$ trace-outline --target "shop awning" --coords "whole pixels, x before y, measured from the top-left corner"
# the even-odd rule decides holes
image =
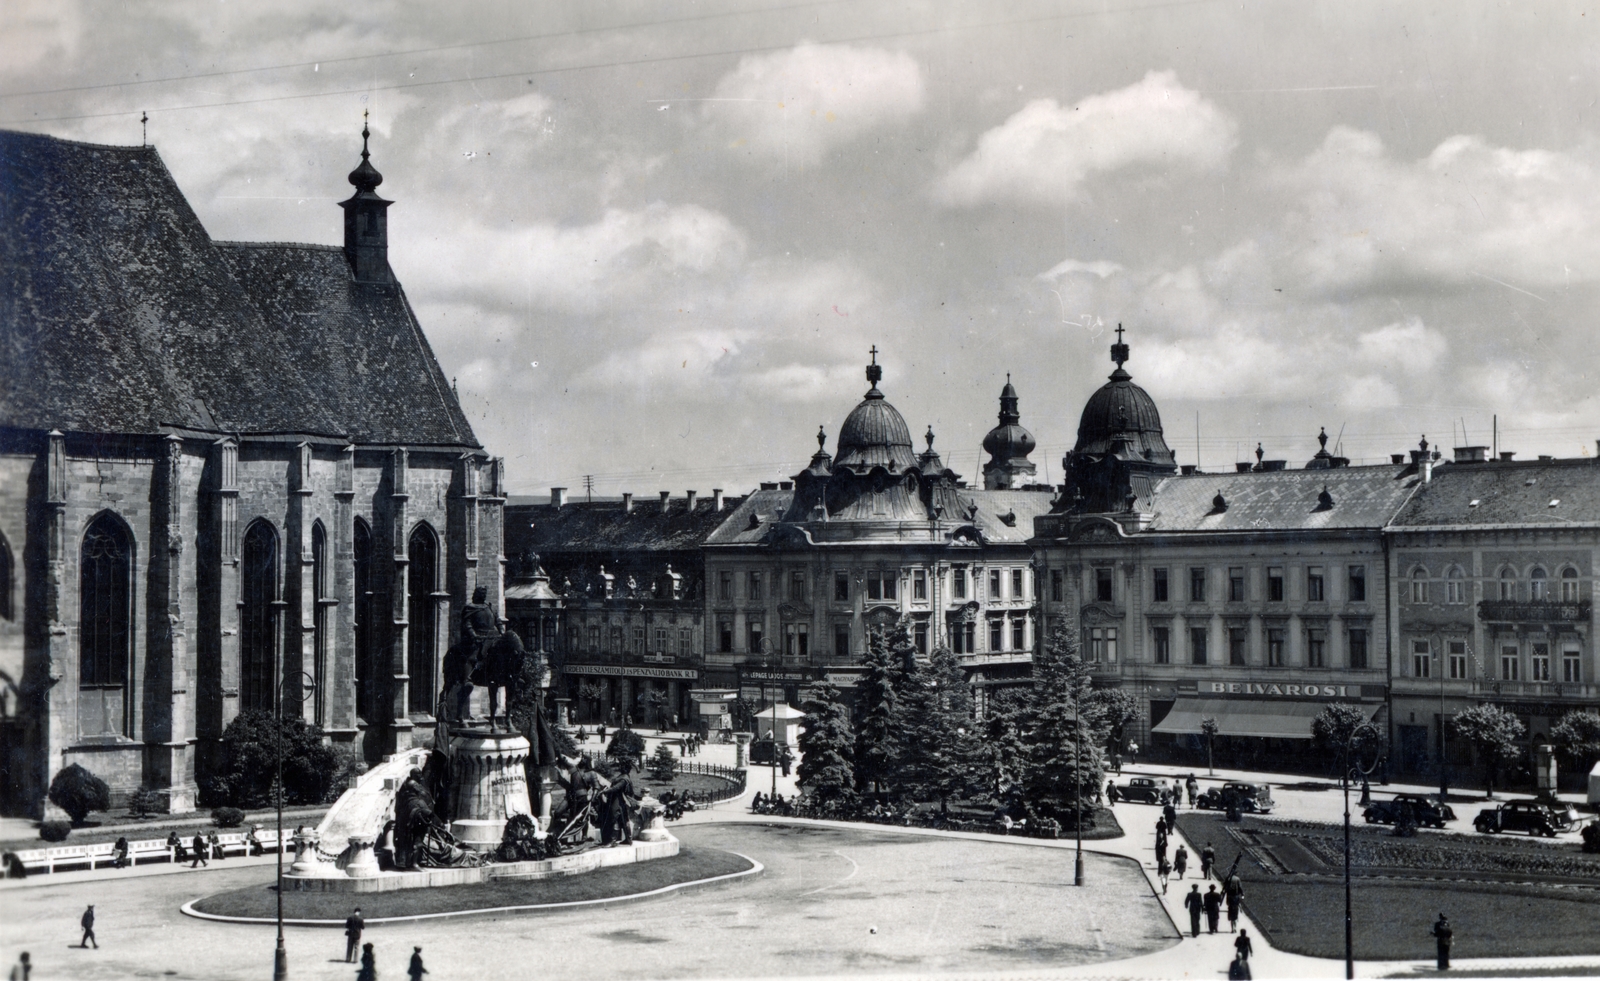
[[[1175,734],[1203,734],[1202,721],[1208,717],[1216,720],[1219,735],[1266,738],[1311,739],[1311,721],[1330,703],[1320,702],[1292,701],[1278,702],[1261,700],[1203,699],[1179,699],[1164,719],[1153,727],[1153,732]],[[1369,706],[1374,713],[1379,706]]]

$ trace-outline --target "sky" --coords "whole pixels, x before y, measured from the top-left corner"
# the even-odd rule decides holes
[[[9,0],[0,5],[0,126],[101,143],[138,144],[142,125],[214,239],[338,243],[365,110],[390,212],[390,259],[483,445],[505,459],[512,493],[592,486],[597,495],[746,489],[796,473],[863,395],[870,348],[884,367],[883,390],[918,437],[930,425],[946,463],[975,483],[1008,373],[1018,390],[1041,479],[1057,482],[1084,402],[1110,371],[1111,330],[1125,326],[1133,378],[1154,397],[1178,462],[1226,470],[1262,445],[1268,459],[1309,460],[1322,426],[1353,461],[1379,462],[1417,445],[1498,444],[1522,457],[1593,455],[1600,433],[1594,315],[1600,304],[1600,9],[1591,4],[1276,0],[1055,0],[872,2],[236,2]]]

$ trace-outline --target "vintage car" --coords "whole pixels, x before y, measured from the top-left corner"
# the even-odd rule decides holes
[[[1561,832],[1571,830],[1576,822],[1576,815],[1569,805],[1558,804],[1554,806],[1537,800],[1516,800],[1481,810],[1474,820],[1474,827],[1481,833],[1493,833],[1518,831],[1552,837]]]
[[[1117,800],[1158,805],[1168,804],[1172,800],[1170,790],[1166,784],[1151,778],[1135,777],[1120,785],[1113,784],[1110,792]]]
[[[1275,805],[1268,785],[1237,782],[1228,782],[1217,788],[1211,788],[1203,792],[1196,801],[1196,808],[1227,810],[1231,803],[1244,813],[1269,813]]]
[[[1393,799],[1383,801],[1375,800],[1364,810],[1363,815],[1367,823],[1382,824],[1395,824],[1409,813],[1410,819],[1418,826],[1443,828],[1446,822],[1456,819],[1455,811],[1447,805],[1441,805],[1436,799],[1420,794],[1398,794]]]

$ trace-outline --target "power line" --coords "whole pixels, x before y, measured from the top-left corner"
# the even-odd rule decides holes
[[[778,13],[814,7],[837,5],[851,0],[817,0],[812,2],[699,15],[695,16],[547,33],[400,50],[371,54],[319,59],[274,65],[167,76],[158,78],[65,87],[50,89],[0,93],[0,98],[12,98],[80,92],[229,76],[415,55],[580,36],[597,33],[616,32],[691,23],[722,18]]]
[[[158,108],[159,113],[279,102],[502,80],[583,71],[628,67],[785,50],[794,46],[793,41],[780,44],[669,55],[549,68],[530,69],[451,79],[364,86],[330,91],[178,105]],[[1102,14],[1101,10],[1000,21],[976,22],[961,25],[833,38],[819,43],[838,44],[886,40],[1001,27],[1020,26]],[[31,117],[0,120],[0,125],[10,125],[116,117],[126,115],[131,109],[105,112]],[[1163,3],[1147,4],[1117,13],[1136,12],[1217,3],[1221,0],[1169,0]]]

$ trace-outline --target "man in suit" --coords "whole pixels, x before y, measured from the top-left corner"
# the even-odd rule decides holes
[[[1442,971],[1450,969],[1450,952],[1453,941],[1453,931],[1444,913],[1440,912],[1438,920],[1433,926],[1431,931],[1436,940],[1437,969]]]
[[[1200,894],[1198,883],[1192,887],[1191,893],[1185,895],[1184,904],[1189,913],[1192,936],[1198,937],[1200,931],[1201,915],[1204,910],[1204,897]]]
[[[193,861],[190,867],[208,866],[207,858],[209,851],[209,846],[203,834],[198,830],[192,839]]]
[[[1222,903],[1222,895],[1218,892],[1215,884],[1211,884],[1203,899],[1203,904],[1206,916],[1209,933],[1215,935],[1218,931],[1219,920]]]
[[[364,929],[364,920],[358,906],[345,921],[345,934],[347,938],[346,962],[355,962],[358,949],[360,948],[362,933]]]
[[[83,932],[79,946],[85,948],[91,944],[98,950],[98,944],[94,933],[95,913],[93,904],[89,904],[80,921]]]

